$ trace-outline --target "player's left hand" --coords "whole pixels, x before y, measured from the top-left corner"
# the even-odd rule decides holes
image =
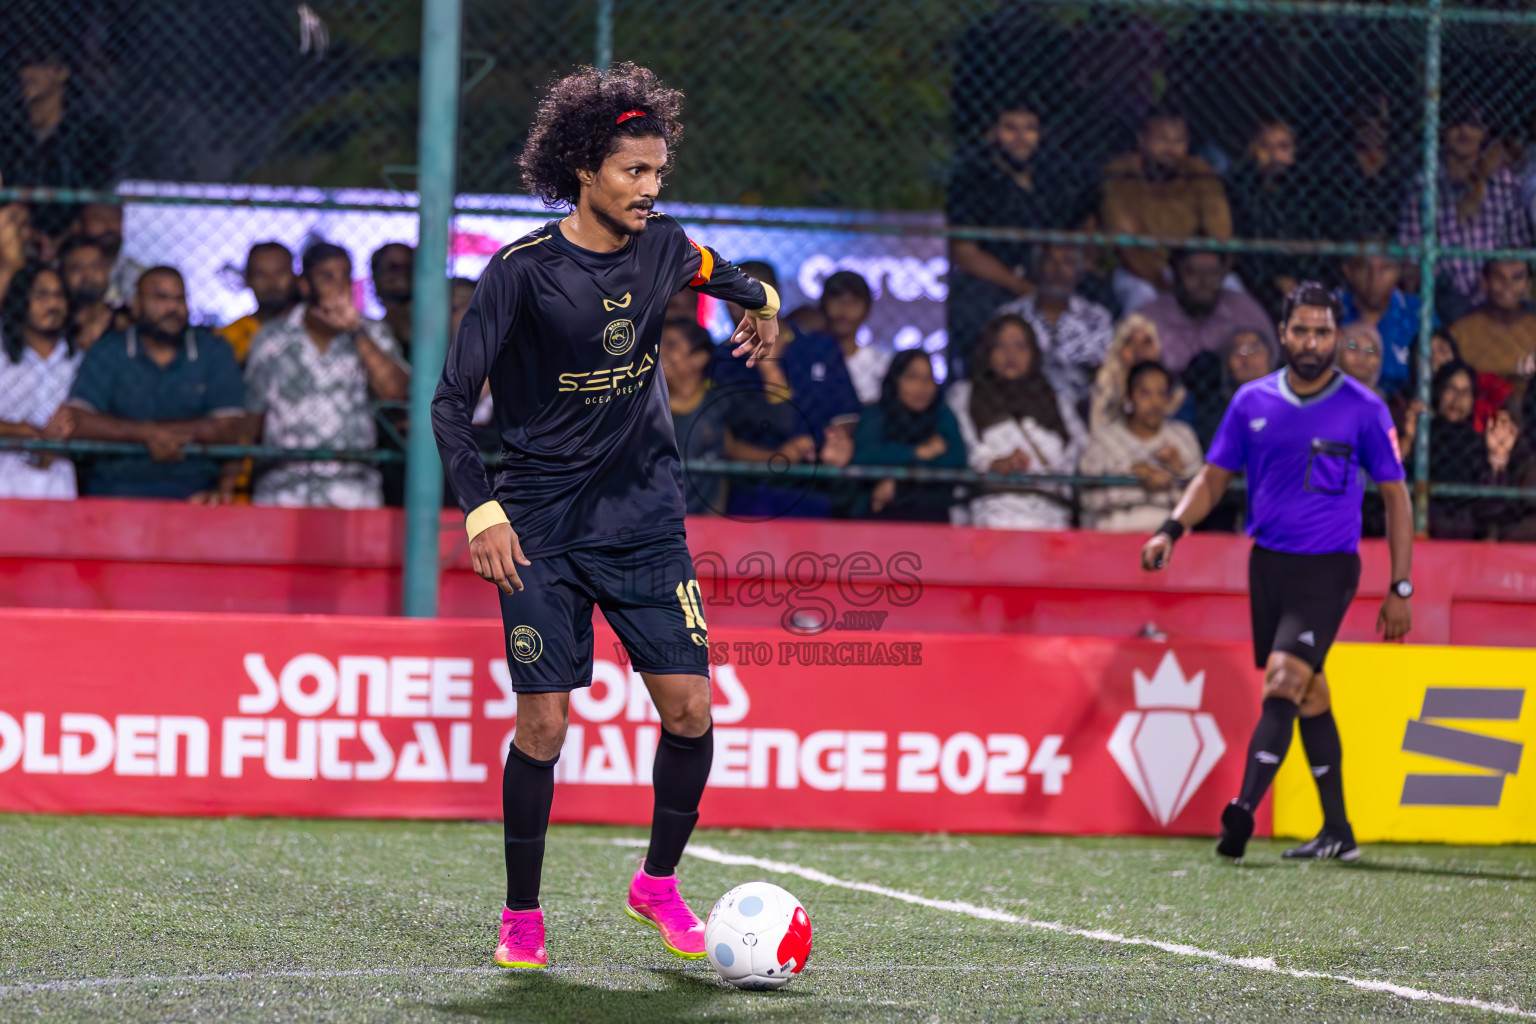
[[[1412,628],[1412,615],[1410,601],[1390,592],[1383,601],[1376,628],[1386,641],[1394,641],[1402,639]]]
[[[736,345],[732,355],[739,357],[746,353],[750,353],[746,361],[747,368],[755,367],[758,361],[772,358],[778,331],[778,321],[776,317],[765,319],[746,313],[730,339]]]

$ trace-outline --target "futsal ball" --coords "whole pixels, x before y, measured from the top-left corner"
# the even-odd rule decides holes
[[[709,914],[705,929],[706,953],[711,964],[730,985],[745,989],[778,989],[804,968],[812,948],[812,930],[806,911],[796,898],[782,887],[757,880],[735,887],[721,897]]]

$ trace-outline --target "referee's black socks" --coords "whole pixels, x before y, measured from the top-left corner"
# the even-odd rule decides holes
[[[503,793],[504,835],[507,881],[506,907],[515,911],[536,909],[539,905],[539,895],[546,836],[552,803],[554,783],[554,768],[560,757],[540,761],[521,750],[513,743],[504,768]]]
[[[1250,812],[1254,810],[1269,788],[1291,743],[1293,729],[1299,710],[1296,702],[1280,697],[1269,697],[1263,701],[1260,720],[1254,729],[1238,803]]]
[[[662,729],[653,768],[654,810],[650,842],[644,864],[645,872],[654,877],[665,877],[673,874],[698,818],[698,805],[710,773],[713,754],[712,722],[710,727],[699,737],[683,737]]]
[[[1299,724],[1300,736],[1318,789],[1324,816],[1324,827],[1331,829],[1341,829],[1348,826],[1341,776],[1342,747],[1337,725],[1330,709],[1319,715],[1301,718]]]

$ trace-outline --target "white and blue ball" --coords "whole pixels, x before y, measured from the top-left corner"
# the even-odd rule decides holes
[[[778,989],[803,969],[811,951],[812,933],[808,916],[799,901],[785,889],[767,882],[757,881],[737,886],[721,897],[709,914],[705,930],[706,953],[710,962],[727,982],[739,988],[752,989]]]

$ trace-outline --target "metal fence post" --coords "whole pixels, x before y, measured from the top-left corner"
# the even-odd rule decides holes
[[[410,617],[436,616],[439,578],[439,530],[442,493],[442,472],[431,425],[430,406],[446,353],[450,311],[447,277],[448,242],[455,192],[461,54],[462,0],[424,0],[423,11],[418,138],[419,196],[419,237],[414,273],[412,324],[412,379],[410,395],[410,433],[407,456],[403,611]]]
[[[1420,309],[1416,392],[1423,409],[1419,416],[1413,455],[1415,531],[1423,536],[1428,530],[1429,456],[1431,409],[1431,355],[1435,305],[1435,270],[1439,249],[1437,227],[1439,140],[1440,129],[1443,15],[1443,0],[1429,0],[1427,11],[1422,170],[1424,184],[1421,200]]]
[[[595,29],[595,67],[600,70],[606,70],[612,62],[614,0],[598,0]]]

